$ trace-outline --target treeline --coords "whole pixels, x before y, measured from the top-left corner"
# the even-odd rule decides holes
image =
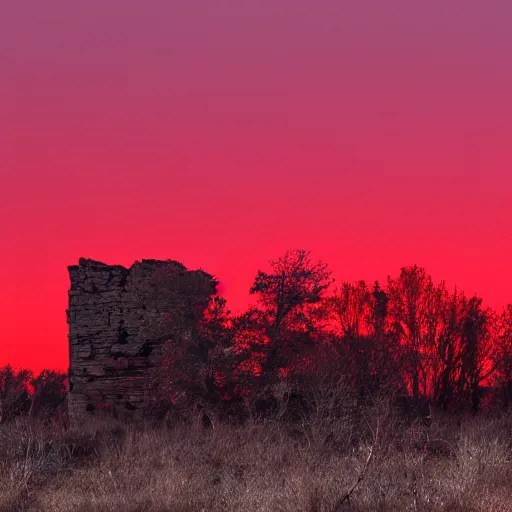
[[[163,364],[152,378],[153,396],[172,409],[198,404],[203,408],[259,414],[282,410],[282,404],[295,400],[303,409],[313,406],[320,390],[344,389],[346,398],[361,403],[381,395],[416,403],[430,404],[445,410],[472,410],[475,414],[483,407],[507,407],[512,397],[512,304],[499,313],[485,306],[480,297],[466,295],[456,288],[450,291],[444,282],[435,283],[425,270],[416,266],[402,268],[399,274],[383,283],[350,282],[335,283],[326,264],[313,261],[308,250],[293,250],[271,263],[268,271],[258,271],[250,291],[257,299],[257,304],[240,315],[231,315],[223,298],[214,296],[198,323],[176,322],[172,326]]]
[[[213,296],[206,307],[191,307],[190,296],[171,293],[173,276],[158,275],[156,292],[169,297],[168,305],[148,329],[148,336],[167,337],[161,364],[147,378],[147,388],[155,415],[199,409],[238,418],[284,413],[292,403],[304,413],[319,403],[318,396],[327,395],[335,388],[344,401],[359,404],[383,395],[415,403],[431,404],[447,411],[472,410],[474,414],[484,407],[507,407],[512,399],[512,304],[499,313],[486,307],[480,297],[466,295],[458,289],[449,290],[444,282],[435,283],[425,270],[416,266],[402,268],[399,274],[382,283],[350,282],[335,283],[326,263],[313,261],[308,250],[294,250],[271,262],[267,271],[258,271],[249,293],[257,297],[256,305],[237,315],[231,314],[223,297]],[[27,371],[16,372],[7,367],[0,371],[0,422],[21,414],[40,414],[58,410],[66,396],[66,375],[44,370],[37,378]],[[179,296],[182,301],[181,308],[176,306]]]
[[[0,424],[12,420],[16,417],[22,415],[44,420],[54,418],[57,412],[66,415],[63,406],[67,393],[67,374],[50,370],[43,370],[37,376],[27,369],[17,370],[8,365],[0,369]]]

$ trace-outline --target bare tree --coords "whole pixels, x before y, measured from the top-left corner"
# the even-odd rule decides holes
[[[16,416],[26,411],[30,404],[29,399],[29,384],[31,377],[31,372],[28,370],[23,370],[15,371],[10,365],[0,368],[0,423],[11,420]]]
[[[481,385],[494,373],[494,343],[493,328],[496,324],[493,313],[489,308],[484,308],[480,297],[473,297],[468,300],[467,311],[464,320],[462,331],[462,363],[458,383],[459,392],[462,396],[471,400],[473,412],[477,412],[479,408],[481,399]]]
[[[345,281],[328,300],[328,304],[333,317],[337,324],[342,335],[349,338],[357,338],[361,335],[367,334],[370,327],[372,308],[372,295],[368,286],[365,281],[359,281],[353,284]]]
[[[467,306],[467,299],[456,288],[451,295],[443,286],[442,293],[442,305],[439,318],[440,326],[436,343],[436,350],[432,365],[433,377],[433,399],[442,409],[447,409],[455,395],[457,387],[457,380],[461,370],[463,354],[462,332]]]
[[[425,270],[416,266],[402,268],[400,275],[397,279],[388,278],[388,292],[390,299],[390,314],[394,322],[397,332],[402,339],[408,351],[407,366],[405,370],[408,374],[412,384],[412,394],[415,399],[427,396],[429,389],[429,377],[431,373],[428,368],[432,363],[432,357],[435,352],[436,341],[439,333],[439,316],[442,304],[442,288],[435,286],[431,278]]]
[[[502,390],[504,407],[508,407],[512,399],[512,304],[507,305],[499,319],[498,331],[496,339],[497,343],[496,350],[494,357],[496,372],[494,379],[495,384]]]

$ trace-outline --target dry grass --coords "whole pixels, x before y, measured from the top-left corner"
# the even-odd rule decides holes
[[[80,432],[19,422],[0,427],[0,511],[129,511],[181,512],[212,511],[333,512],[335,505],[357,480],[367,459],[378,413],[365,426],[342,420],[310,423],[291,426],[269,421],[241,426],[218,424],[206,432],[199,422],[170,428],[132,427],[100,423],[84,426]],[[418,424],[402,426],[390,417],[379,416],[380,434],[370,466],[349,500],[339,511],[398,511],[503,512],[512,511],[510,484],[512,480],[512,416],[453,419],[437,418],[427,431]]]

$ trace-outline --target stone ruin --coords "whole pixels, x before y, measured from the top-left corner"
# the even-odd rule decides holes
[[[142,413],[148,404],[147,380],[150,370],[160,363],[162,346],[169,337],[165,330],[160,333],[158,320],[164,315],[176,322],[197,321],[194,311],[203,310],[216,290],[216,281],[204,271],[189,271],[180,263],[174,261],[144,260],[135,263],[128,269],[119,265],[109,265],[88,259],[81,258],[78,265],[68,267],[70,277],[69,302],[67,313],[69,328],[69,415],[72,423],[90,414],[106,414],[124,418]]]

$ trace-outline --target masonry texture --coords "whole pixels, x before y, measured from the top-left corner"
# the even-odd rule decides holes
[[[117,417],[141,414],[148,404],[147,380],[151,370],[161,361],[161,348],[168,336],[169,326],[197,321],[197,313],[203,310],[216,287],[216,281],[203,271],[188,271],[182,264],[172,261],[144,260],[137,262],[128,269],[118,265],[112,266],[88,259],[81,258],[78,265],[68,267],[70,280],[68,316],[70,361],[69,376],[70,387],[69,398],[69,410],[71,422],[76,422],[88,414],[112,414]]]

